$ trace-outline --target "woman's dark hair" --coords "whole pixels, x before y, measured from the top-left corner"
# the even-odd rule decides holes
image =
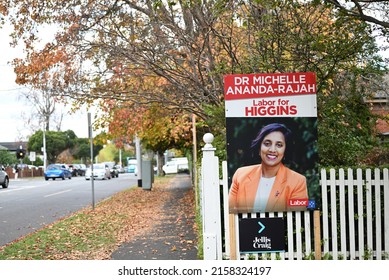
[[[289,149],[290,145],[292,141],[292,134],[291,130],[286,127],[285,125],[278,123],[272,123],[263,127],[258,134],[251,144],[251,148],[256,151],[258,151],[261,144],[266,135],[271,134],[269,133],[277,131],[282,132],[285,138],[286,146],[285,157],[288,158],[290,153],[291,153],[292,149]]]

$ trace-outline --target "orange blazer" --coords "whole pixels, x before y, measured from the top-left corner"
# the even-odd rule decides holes
[[[270,193],[266,208],[266,212],[272,212],[296,210],[306,210],[306,206],[288,206],[288,201],[291,199],[308,199],[308,194],[306,182],[306,178],[302,175],[292,170],[282,164],[277,174],[272,188]],[[232,179],[232,184],[229,193],[229,205],[230,213],[249,213],[253,211],[254,202],[262,172],[261,164],[238,168]]]

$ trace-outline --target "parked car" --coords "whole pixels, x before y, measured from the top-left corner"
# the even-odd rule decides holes
[[[33,170],[31,169],[38,170],[39,168],[39,167],[32,165],[28,165],[28,169]]]
[[[117,168],[116,167],[115,162],[103,162],[103,164],[104,164],[109,168],[111,175],[112,178],[119,177],[119,172]]]
[[[128,165],[127,169],[127,173],[135,173],[133,174],[138,175],[136,174],[137,172],[137,165],[135,164],[131,164],[129,165]]]
[[[56,180],[54,179],[59,178],[60,178],[63,180],[67,179],[66,178],[70,179],[72,178],[72,174],[67,165],[63,164],[51,164],[49,165],[48,165],[46,170],[44,173],[44,177],[46,181],[50,179]]]
[[[78,168],[77,164],[70,164],[69,167],[69,171],[71,171],[73,177],[79,176],[78,175]]]
[[[80,174],[81,176],[85,176],[85,175],[87,168],[85,164],[79,164],[79,166],[80,170],[79,168]]]
[[[0,184],[2,187],[3,188],[8,188],[9,184],[9,179],[8,175],[5,171],[5,170],[4,166],[0,165]]]
[[[23,169],[28,168],[28,164],[23,163],[19,163],[17,164],[18,168]]]
[[[176,162],[174,161],[168,161],[162,168],[165,175],[167,174],[171,174],[178,173],[178,166]]]
[[[76,177],[77,176],[84,176],[85,174],[86,168],[85,166],[85,169],[84,169],[81,164],[71,164],[70,163],[69,168],[72,173],[72,176]]]
[[[171,174],[183,172],[189,172],[188,162],[187,158],[173,158],[169,161],[162,167],[164,174]]]
[[[177,166],[177,169],[179,173],[182,172],[189,172],[189,170],[188,159],[185,157],[180,157],[176,158],[172,158],[171,161],[176,162]]]
[[[93,164],[93,178],[96,179],[102,179],[100,180],[110,179],[112,178],[111,173],[109,169],[105,164],[100,163],[98,164]],[[85,179],[88,180],[90,180],[92,176],[91,173],[92,171],[90,166],[89,168],[87,168],[85,175]]]
[[[122,167],[119,163],[117,166],[116,164],[116,169],[117,169],[119,173],[125,173],[125,171],[124,167]]]

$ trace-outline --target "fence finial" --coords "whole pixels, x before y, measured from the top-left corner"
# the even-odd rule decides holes
[[[203,137],[203,141],[206,143],[204,147],[205,148],[211,148],[213,147],[211,143],[213,142],[214,138],[213,134],[209,133],[206,133]]]

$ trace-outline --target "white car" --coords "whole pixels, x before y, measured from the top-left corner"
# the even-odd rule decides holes
[[[0,166],[0,185],[4,188],[8,188],[9,183],[9,179],[8,175],[5,171],[4,167],[1,164]]]
[[[120,173],[125,173],[125,171],[124,167],[119,164],[118,164],[115,166],[116,168],[119,172]]]
[[[171,174],[178,173],[178,167],[177,162],[173,161],[168,161],[165,165],[164,164],[162,168],[164,173],[165,174]]]
[[[99,179],[103,180],[107,179],[111,179],[111,173],[108,167],[104,164],[93,164],[93,175],[94,179]],[[91,178],[91,167],[87,168],[85,175],[85,179],[88,180],[92,179]]]
[[[188,159],[185,157],[182,158],[173,158],[169,161],[162,167],[164,174],[171,174],[183,172],[189,172]]]

